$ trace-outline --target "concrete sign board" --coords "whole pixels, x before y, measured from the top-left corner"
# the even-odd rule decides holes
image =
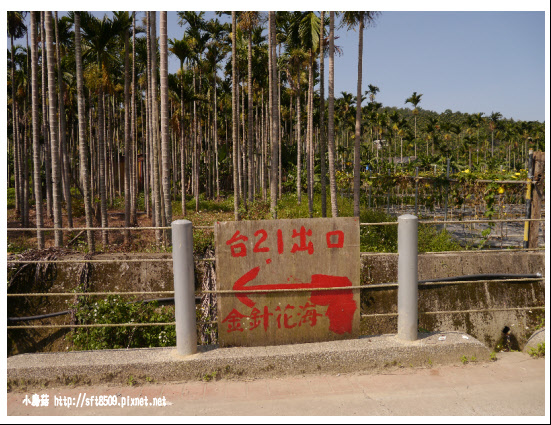
[[[316,218],[308,219],[244,221],[238,222],[216,222],[215,230],[217,289],[223,291],[250,291],[218,294],[218,332],[220,346],[253,346],[311,342],[352,338],[356,338],[359,333],[360,301],[359,289],[351,289],[360,283],[359,218]]]

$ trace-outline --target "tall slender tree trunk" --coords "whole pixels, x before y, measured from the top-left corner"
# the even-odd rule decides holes
[[[281,128],[278,132],[278,199],[281,199],[282,195],[282,138],[282,134]],[[281,111],[281,70],[278,70],[278,88],[277,92],[278,106],[278,118],[280,121]],[[281,46],[279,54],[281,56]]]
[[[47,55],[48,82],[49,90],[49,113],[51,148],[52,174],[53,200],[54,228],[62,228],[61,191],[60,184],[61,176],[59,160],[57,114],[57,105],[55,91],[55,81],[54,54],[53,42],[52,19],[52,15],[50,11],[45,11],[45,18],[46,45]],[[63,235],[62,231],[55,231],[55,247],[61,247],[63,243]]]
[[[301,99],[300,88],[297,94],[297,115],[296,126],[297,148],[297,201],[299,205],[301,204],[302,186],[301,178],[302,176],[302,162],[301,164],[302,156],[301,129],[301,108],[300,97]]]
[[[309,217],[313,218],[313,198],[312,175],[312,127],[311,122],[313,100],[312,102],[313,90],[313,52],[310,50],[308,73],[308,86],[307,125],[306,148],[307,183],[307,191],[308,203]]]
[[[23,168],[22,177],[23,186],[22,191],[22,199],[23,213],[22,221],[24,229],[29,227],[29,181],[28,158],[28,145],[27,136],[28,120],[26,117],[24,120],[24,126],[22,157],[22,164]],[[23,108],[24,112],[22,116],[27,117],[27,102],[25,98]]]
[[[167,11],[160,11],[160,73],[161,107],[161,132],[162,142],[161,146],[162,154],[162,174],[163,192],[165,207],[165,221],[168,226],[172,221],[171,184],[170,178],[171,162],[169,139],[169,126],[168,93],[168,56],[167,33]],[[170,236],[167,236],[168,241],[170,244]],[[165,234],[169,235],[169,231]]]
[[[161,202],[159,166],[158,133],[158,119],[159,113],[158,109],[157,94],[156,69],[157,68],[156,59],[156,12],[149,12],[150,41],[151,47],[150,57],[151,67],[151,91],[152,113],[152,139],[153,161],[153,170],[152,168],[155,202],[155,222],[157,227],[162,226],[162,216],[164,215],[161,209]],[[156,238],[158,245],[161,241],[161,232],[156,230]]]
[[[41,55],[42,59],[42,108],[43,126],[44,148],[45,175],[46,179],[46,212],[48,217],[53,218],[53,204],[51,166],[50,139],[47,105],[47,95],[48,91],[47,84],[47,63],[45,27],[45,12],[41,12],[41,39],[42,51]]]
[[[200,157],[199,153],[200,147],[202,143],[202,128],[201,124],[200,119],[197,118],[197,113],[200,112],[200,104],[198,108],[196,103],[194,99],[194,132],[195,136],[194,151],[194,178],[195,208],[195,212],[198,213],[199,211],[199,192],[200,184],[199,186],[200,172],[200,165],[199,161]],[[195,89],[195,78],[194,80],[194,91]]]
[[[236,33],[237,29],[236,18],[236,12],[232,10],[232,91],[232,132],[233,154],[233,172],[234,206],[234,217],[235,221],[240,221],[239,209],[238,175],[237,177],[238,169],[237,165],[238,157],[238,152],[237,148],[238,140],[238,132],[237,127],[238,115],[237,96],[236,98],[237,88],[237,70],[236,57],[237,53],[236,46]]]
[[[360,177],[360,156],[361,134],[361,112],[362,114],[361,105],[362,97],[361,93],[362,85],[362,63],[364,22],[362,16],[359,23],[358,67],[357,94],[356,122],[355,127],[354,156],[354,217],[360,217],[360,186],[361,182]]]
[[[73,228],[72,210],[70,188],[69,159],[66,144],[66,125],[64,101],[64,82],[62,77],[61,60],[59,43],[58,24],[58,15],[56,10],[54,23],[55,25],[56,51],[58,74],[59,93],[58,97],[59,109],[59,143],[61,154],[62,177],[63,189],[68,219],[68,226]]]
[[[248,150],[247,147],[247,140],[245,120],[246,115],[245,106],[245,90],[244,86],[245,82],[241,83],[241,93],[240,97],[241,105],[241,122],[242,138],[243,142],[240,146],[240,162],[241,166],[240,171],[240,191],[242,194],[242,198],[245,209],[247,209],[247,161],[246,159]]]
[[[271,149],[271,177],[270,192],[271,202],[270,207],[272,215],[272,218],[277,219],[278,175],[278,147],[279,119],[277,111],[277,88],[274,82],[277,71],[277,64],[275,60],[275,46],[276,42],[275,31],[275,12],[269,12],[270,30],[271,36],[270,41],[271,71],[272,79],[271,77],[272,107],[272,126]]]
[[[217,201],[220,197],[219,178],[219,172],[218,149],[218,132],[217,109],[217,92],[216,73],[214,73],[213,81],[214,91],[214,138],[215,154],[216,190],[216,195]]]
[[[36,216],[37,238],[38,249],[44,249],[44,240],[43,233],[39,230],[44,227],[42,198],[41,175],[40,146],[39,98],[38,85],[38,42],[36,16],[36,12],[31,12],[31,18],[30,26],[31,30],[31,77],[32,99],[32,106],[31,110],[32,114],[33,142],[33,158],[34,174],[33,178],[34,186]]]
[[[21,178],[21,170],[22,166],[21,155],[21,149],[19,137],[19,121],[15,77],[15,68],[14,51],[13,36],[10,35],[11,48],[10,52],[11,56],[11,76],[12,98],[12,113],[13,133],[14,159],[15,194],[15,209],[16,215],[20,215],[22,225],[24,221],[24,212],[22,206],[22,190],[23,182]]]
[[[325,12],[321,10],[320,25],[321,25],[320,32],[320,157],[321,173],[320,177],[321,187],[321,203],[322,217],[327,217],[326,204],[326,165],[325,154],[326,150],[325,121],[325,94],[324,90],[325,86],[324,61],[324,26]]]
[[[130,86],[129,69],[129,36],[127,31],[125,31],[124,36],[124,146],[124,167],[125,171],[124,176],[124,189],[125,211],[125,227],[130,227],[131,223],[131,191],[130,187],[131,183],[131,174],[130,169],[131,165],[131,151],[130,147],[131,143],[131,137],[130,120],[129,115],[130,111],[129,84]],[[124,240],[125,244],[129,244],[131,235],[129,229],[124,232]]]
[[[77,89],[78,121],[79,133],[79,154],[80,172],[83,188],[86,224],[88,228],[93,227],[93,222],[92,217],[93,215],[88,166],[88,155],[86,143],[86,119],[84,93],[83,72],[81,48],[80,19],[80,13],[75,11],[75,50]],[[95,252],[95,248],[94,231],[87,230],[87,237],[89,252]]]
[[[105,125],[104,120],[104,94],[102,85],[100,84],[99,88],[98,101],[97,99],[98,107],[97,111],[98,119],[98,130],[97,135],[98,145],[98,157],[99,161],[98,165],[99,173],[99,185],[100,203],[101,225],[102,228],[107,228],[108,225],[106,190],[106,173],[105,148],[104,129]],[[102,231],[102,241],[105,250],[109,242],[108,235],[108,231]],[[100,69],[103,69],[103,65],[100,61]]]
[[[337,197],[336,186],[335,163],[335,148],[334,125],[334,44],[334,12],[330,11],[330,25],[329,48],[329,69],[328,92],[328,154],[329,164],[330,186],[331,201],[332,217],[338,217]]]
[[[248,39],[248,79],[247,83],[248,89],[248,162],[248,194],[249,202],[253,202],[254,193],[253,192],[253,100],[252,77],[252,30],[249,30]]]
[[[186,193],[185,174],[186,154],[184,134],[184,82],[183,75],[184,71],[183,66],[183,62],[180,63],[181,73],[181,82],[180,105],[180,128],[181,150],[181,192],[182,198],[181,203],[183,216],[185,217],[187,213],[186,208]]]
[[[268,114],[268,108],[264,101],[264,89],[262,92],[262,99],[263,121],[262,160],[262,176],[263,193],[262,195],[265,202],[267,198],[268,182],[267,159],[268,128],[268,121],[269,123]]]
[[[132,14],[132,27],[133,31],[132,36],[133,37],[132,44],[132,74],[131,105],[132,109],[131,122],[131,154],[133,158],[131,172],[131,181],[133,186],[133,190],[131,190],[130,215],[130,220],[133,226],[137,226],[137,199],[139,191],[139,185],[137,173],[138,171],[137,150],[137,132],[136,127],[137,123],[136,116],[136,102],[135,59],[136,58],[135,51],[135,35],[136,31],[135,22],[135,11]]]

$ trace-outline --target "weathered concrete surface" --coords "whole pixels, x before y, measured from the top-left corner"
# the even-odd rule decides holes
[[[412,416],[465,416],[480,415],[539,416],[534,423],[549,423],[549,413],[546,409],[545,373],[546,359],[531,359],[525,354],[517,352],[498,353],[496,362],[470,362],[466,365],[458,363],[442,366],[433,365],[420,368],[403,367],[379,374],[366,374],[362,372],[295,376],[242,381],[226,380],[206,382],[160,383],[132,386],[126,384],[92,386],[52,387],[40,388],[37,394],[49,396],[49,407],[33,407],[22,402],[33,394],[19,388],[7,394],[7,415],[96,416],[100,415],[187,416],[359,416],[389,415]],[[55,398],[75,399],[102,396],[114,399],[115,406],[55,406]],[[145,401],[146,396],[150,404],[154,398],[164,398],[167,406],[129,407],[128,402],[124,408],[118,404],[129,398]]]
[[[106,383],[127,383],[131,377],[134,382],[143,383],[148,381],[161,382],[188,381],[217,378],[244,379],[267,377],[277,377],[301,374],[341,373],[360,371],[378,371],[403,367],[413,367],[460,363],[462,356],[479,361],[490,361],[490,351],[483,344],[472,337],[459,333],[445,333],[420,334],[419,340],[411,342],[401,341],[394,335],[371,336],[358,339],[263,347],[246,347],[218,348],[214,346],[200,346],[198,354],[184,357],[177,355],[175,348],[88,351],[60,353],[21,354],[7,359],[8,386],[14,388],[39,388],[43,385],[86,385]]]
[[[533,330],[545,304],[545,286],[543,281],[528,282],[500,282],[421,286],[419,290],[420,327],[430,331],[462,331],[471,334],[491,348],[500,340],[502,327],[509,326],[521,350]],[[419,254],[419,280],[462,275],[494,273],[545,274],[545,257],[543,252],[473,252]],[[118,291],[173,290],[172,262],[168,261],[157,262],[93,263],[90,268],[88,291]],[[8,354],[42,351],[66,351],[65,330],[41,329],[37,330],[8,330]],[[58,264],[52,272],[51,278],[34,281],[34,273],[16,292],[70,292],[77,287],[83,264],[68,264]],[[397,282],[397,255],[392,254],[362,255],[361,284]],[[67,298],[49,297],[24,298],[10,298],[8,304],[8,317],[43,314],[68,309]],[[397,313],[396,302],[396,288],[361,290],[361,315]],[[362,317],[360,327],[360,335],[392,333],[397,331],[396,316]],[[129,254],[95,255],[94,259],[126,259],[152,258],[160,260],[171,258],[171,254]],[[69,323],[69,315],[55,318],[32,322],[39,325]],[[437,311],[473,310],[478,308],[493,309],[483,312],[422,314]],[[536,309],[494,311],[498,309],[540,307]],[[83,259],[84,255],[73,255],[66,258]],[[197,282],[201,279],[200,268],[196,274]],[[142,298],[154,298],[157,294],[148,294]]]
[[[545,282],[541,281],[504,282],[489,282],[481,281],[452,285],[444,284],[419,285],[419,327],[431,331],[441,330],[468,332],[492,349],[501,340],[503,327],[508,326],[511,330],[512,348],[517,350],[523,347],[543,311],[545,303]],[[534,252],[501,252],[491,253],[464,252],[440,254],[419,254],[419,280],[424,280],[474,274],[528,274],[545,273],[544,253]],[[383,315],[379,316],[362,317],[361,326],[361,334],[378,333],[397,333],[397,316],[387,316],[397,312],[397,287],[386,287],[362,290],[362,315]],[[384,255],[362,255],[362,284],[365,285],[397,281],[397,255],[388,254]]]
[[[523,350],[525,353],[529,353],[532,349],[536,350],[537,349],[539,344],[545,343],[545,328],[541,328],[535,332],[534,333],[529,339],[526,343],[525,346]]]

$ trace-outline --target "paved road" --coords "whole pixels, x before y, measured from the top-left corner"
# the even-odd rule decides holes
[[[174,384],[153,384],[141,386],[49,388],[40,390],[9,392],[7,398],[7,415],[225,415],[229,416],[302,415],[330,416],[375,415],[538,415],[545,421],[545,359],[533,359],[522,353],[500,353],[496,362],[460,364],[419,369],[402,368],[391,371],[387,374],[372,375],[357,373],[351,374],[304,376],[281,379],[260,379],[252,381],[233,381],[193,382]],[[117,401],[139,397],[150,404],[156,398],[167,400],[167,407],[54,407],[54,397],[71,397],[84,399],[84,392],[86,397],[104,395],[116,396]],[[27,397],[32,402],[33,394],[48,395],[49,407],[36,407],[22,402]]]

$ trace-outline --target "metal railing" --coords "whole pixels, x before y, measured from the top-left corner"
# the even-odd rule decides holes
[[[196,331],[195,303],[193,299],[193,310],[188,306],[187,311],[187,318],[183,319],[176,314],[176,322],[144,323],[100,324],[59,324],[7,326],[8,330],[19,329],[61,329],[111,327],[177,326],[180,322],[186,324],[187,330],[179,339],[187,341],[187,347],[182,351],[187,352],[197,343],[189,340]],[[183,309],[178,304],[178,297],[177,293],[182,285],[189,287],[189,275],[187,281],[179,284],[175,277],[175,291],[146,291],[72,292],[7,294],[8,297],[57,297],[121,295],[125,296],[153,294],[175,295],[176,311]],[[7,260],[10,264],[77,263],[113,263],[136,262],[173,262],[173,258],[139,259],[98,259],[40,260]],[[493,309],[421,312],[417,314],[453,314],[467,312],[479,312],[540,309],[545,308],[540,306],[532,307],[503,308]],[[197,293],[190,292],[194,299],[196,295],[265,292],[265,290],[204,290]],[[400,283],[392,283],[361,285],[349,288],[353,290],[373,290],[399,287]],[[474,282],[470,280],[453,280],[444,282],[415,281],[416,287],[435,285],[454,285]],[[485,279],[484,282],[529,282],[545,280],[541,277],[532,277],[530,278],[495,279]],[[361,317],[395,316],[400,315],[400,306],[397,313],[371,314],[362,314]],[[399,225],[399,222],[386,222],[382,223],[359,223],[363,226],[390,225]],[[312,289],[277,289],[273,292],[308,292]],[[144,230],[171,229],[171,227],[159,228],[130,228]],[[360,256],[379,255],[389,255],[379,253],[361,253]],[[195,229],[211,229],[215,226],[196,226]],[[202,258],[194,261],[213,261],[215,258]],[[516,249],[513,251],[535,251],[541,249]],[[435,224],[435,221],[419,221],[420,224]],[[324,288],[319,290],[342,290],[342,286],[337,288]],[[76,230],[88,230],[87,228],[81,229],[67,228],[63,231]],[[497,220],[477,220],[477,222],[494,222]],[[526,221],[526,219],[514,219],[509,221]],[[533,219],[529,221],[543,221],[543,219]],[[198,322],[202,323],[214,324],[217,322]],[[175,251],[173,255],[178,258],[179,254]],[[483,252],[495,252],[495,250],[486,250]],[[104,230],[104,228],[92,228],[96,230]],[[121,228],[112,228],[112,230],[121,230]],[[188,292],[188,304],[191,299]],[[462,224],[467,221],[458,221]],[[401,324],[401,329],[406,325]],[[398,255],[398,252],[390,255]]]

